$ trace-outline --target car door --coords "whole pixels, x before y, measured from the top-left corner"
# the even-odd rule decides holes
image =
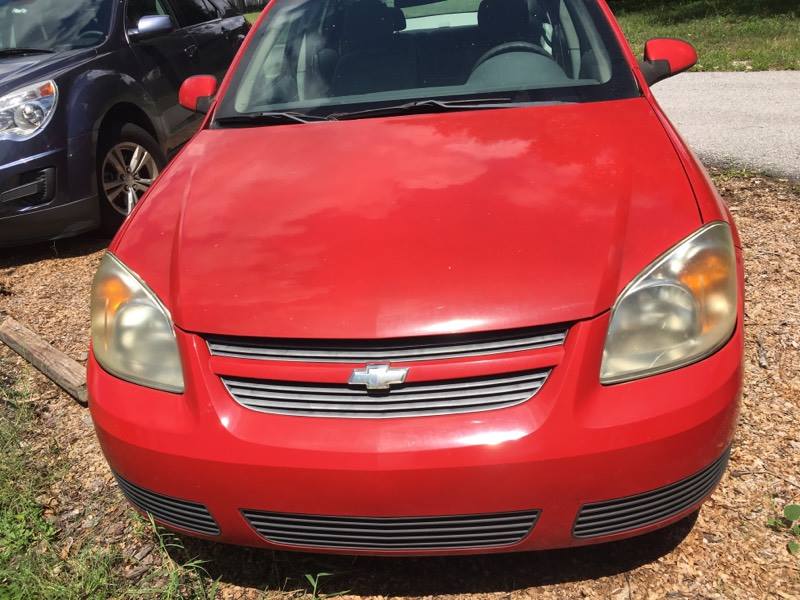
[[[244,17],[231,17],[223,13],[223,10],[210,0],[171,0],[181,24],[192,36],[197,47],[194,63],[198,73],[211,74],[221,78],[227,70],[243,37],[237,43],[238,37],[242,33],[241,28],[244,24]]]
[[[224,56],[224,60],[222,66],[225,72],[229,67],[250,29],[250,25],[244,15],[241,4],[238,0],[209,0],[215,4],[222,16],[222,22],[220,23],[221,33],[225,41],[225,48],[220,47],[220,57]]]
[[[129,35],[129,43],[142,72],[141,83],[153,99],[162,118],[163,125],[167,135],[166,146],[170,149],[176,148],[190,137],[201,121],[199,116],[181,107],[178,102],[178,91],[183,81],[190,76],[199,72],[196,66],[197,45],[189,29],[181,27],[174,10],[165,0],[128,0],[126,4],[126,31],[135,30],[141,17],[159,15],[169,15],[175,26],[174,30],[157,36],[140,39]]]

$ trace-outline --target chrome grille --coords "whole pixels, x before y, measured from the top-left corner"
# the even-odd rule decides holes
[[[236,401],[249,409],[276,414],[321,417],[380,418],[441,415],[504,408],[524,402],[536,394],[546,381],[551,370],[533,371],[476,378],[442,381],[434,383],[414,383],[402,385],[382,393],[372,392],[342,384],[326,384],[272,381],[222,377],[223,383]]]
[[[708,467],[695,475],[676,483],[650,492],[626,498],[585,505],[581,510],[574,527],[574,536],[580,538],[588,538],[615,534],[655,524],[679,514],[699,502],[712,492],[723,476],[727,463],[729,453],[727,451],[723,456]]]
[[[206,340],[212,355],[237,358],[280,361],[328,362],[353,363],[419,361],[508,353],[562,345],[567,335],[567,327],[532,328],[486,333],[380,340],[295,340],[208,336]]]
[[[132,504],[143,512],[151,514],[155,519],[167,525],[188,531],[206,535],[215,536],[220,534],[219,527],[205,506],[197,503],[164,496],[150,491],[135,485],[127,481],[117,474],[114,474],[121,491]]]
[[[264,512],[244,509],[243,515],[254,529],[268,541],[283,545],[322,548],[381,550],[423,550],[438,549],[481,548],[513,545],[523,540],[533,530],[540,512],[536,510],[520,512],[457,516],[392,518],[322,516]]]

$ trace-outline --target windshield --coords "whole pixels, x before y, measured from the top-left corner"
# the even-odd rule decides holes
[[[322,116],[397,104],[425,100],[503,99],[513,103],[540,102],[584,102],[632,97],[639,94],[633,75],[609,26],[595,0],[278,0],[256,32],[217,112],[217,123],[267,112],[288,112]]]
[[[18,49],[29,50],[58,51],[95,46],[105,40],[109,31],[113,0],[0,0],[0,52]]]

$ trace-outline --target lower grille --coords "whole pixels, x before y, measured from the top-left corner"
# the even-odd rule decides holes
[[[585,505],[580,512],[574,527],[574,536],[578,538],[588,538],[615,534],[655,524],[681,513],[701,500],[715,488],[723,476],[729,455],[729,451],[707,468],[693,476],[671,485],[646,493],[626,498]]]
[[[412,550],[482,548],[513,545],[520,542],[531,532],[539,516],[539,510],[520,512],[456,516],[392,518],[320,516],[262,512],[244,509],[243,515],[254,529],[268,541],[284,545],[323,548],[379,550]]]
[[[167,525],[191,532],[214,536],[220,534],[219,527],[205,506],[200,504],[168,497],[146,490],[129,482],[116,474],[114,475],[122,492],[131,503],[140,510],[150,514],[157,520]]]
[[[284,415],[326,417],[375,418],[428,416],[479,411],[509,407],[529,400],[544,385],[550,370],[535,371],[486,377],[402,385],[382,393],[372,392],[342,384],[322,384],[259,380],[222,377],[222,381],[235,400],[245,407],[258,411]]]

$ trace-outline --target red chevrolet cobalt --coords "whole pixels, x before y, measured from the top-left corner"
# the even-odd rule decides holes
[[[252,31],[225,81],[193,76],[181,89],[181,104],[207,115],[204,125],[151,189],[111,245],[94,282],[89,380],[92,412],[99,440],[123,493],[136,508],[176,531],[233,544],[340,553],[427,554],[515,551],[576,546],[638,535],[668,525],[698,510],[724,474],[737,415],[742,373],[742,263],[740,242],[728,211],[706,175],[654,101],[649,85],[694,65],[696,54],[686,42],[663,39],[649,41],[641,63],[634,57],[604,0],[272,0]]]

